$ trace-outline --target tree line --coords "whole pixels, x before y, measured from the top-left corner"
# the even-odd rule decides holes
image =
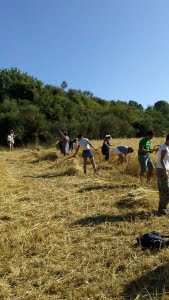
[[[103,138],[105,134],[109,133],[113,138],[122,137],[130,137],[143,136],[148,129],[154,130],[156,136],[160,136],[164,131],[169,132],[169,122],[167,117],[169,113],[169,105],[167,101],[163,100],[158,101],[152,106],[148,106],[145,110],[137,101],[131,100],[128,103],[121,100],[116,100],[107,101],[95,96],[89,91],[84,91],[73,89],[68,89],[67,81],[63,81],[60,86],[50,85],[46,85],[41,81],[15,68],[10,69],[4,69],[0,70],[0,138],[1,144],[6,143],[6,137],[10,129],[14,129],[16,134],[16,142],[21,144],[34,143],[42,143],[50,145],[56,140],[58,130],[67,130],[72,138],[81,133],[91,139],[98,139]]]

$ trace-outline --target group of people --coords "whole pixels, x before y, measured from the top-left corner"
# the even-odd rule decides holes
[[[70,138],[67,132],[65,130],[62,134],[62,132],[58,130],[59,139],[58,139],[56,143],[56,147],[58,147],[60,151],[64,156],[69,155],[69,151],[72,151],[74,149],[74,145],[77,141],[77,138]]]
[[[154,166],[153,162],[151,158],[150,154],[158,151],[157,176],[158,181],[159,199],[158,215],[164,215],[169,214],[169,210],[167,207],[169,203],[169,134],[166,135],[166,140],[161,146],[157,145],[152,150],[151,145],[151,140],[153,139],[154,135],[153,131],[149,130],[146,134],[139,142],[138,155],[138,159],[140,166],[140,178],[142,181],[146,172],[147,176],[147,181],[149,181],[153,174]],[[85,175],[87,171],[87,160],[89,157],[94,170],[94,174],[98,174],[93,152],[92,153],[91,147],[95,150],[101,149],[102,154],[105,156],[105,160],[108,161],[110,157],[110,150],[112,146],[110,142],[111,138],[110,134],[106,134],[104,138],[102,146],[96,149],[87,138],[83,137],[81,134],[76,137],[78,138],[70,139],[67,132],[63,132],[58,131],[59,135],[59,139],[58,143],[60,151],[64,155],[69,155],[69,151],[74,149],[74,144],[78,145],[77,146],[75,152],[70,158],[74,157],[75,158],[81,146],[83,150],[82,154],[83,160],[83,167]],[[128,163],[130,159],[130,154],[133,153],[134,149],[125,145],[119,145],[114,148],[114,153],[118,155],[118,164],[123,164],[123,162],[127,161],[127,155],[128,157]],[[13,150],[15,135],[14,131],[11,129],[7,137],[7,142],[10,151]]]
[[[157,176],[158,181],[159,199],[158,216],[169,214],[169,210],[166,208],[169,203],[169,133],[166,137],[166,141],[161,145],[157,145],[151,150],[151,141],[154,136],[153,131],[148,131],[145,137],[142,138],[139,143],[138,154],[138,159],[140,166],[140,175],[141,181],[147,172],[147,181],[149,181],[152,176],[153,172],[154,166],[153,162],[150,156],[151,153],[158,151]],[[83,160],[84,173],[86,174],[87,158],[89,158],[93,167],[95,174],[98,174],[93,152],[90,148],[97,150],[91,143],[88,139],[83,137],[81,134],[77,136],[78,141],[78,145],[74,154],[72,157],[76,157],[76,156],[81,146],[83,150],[82,154]],[[126,156],[134,151],[133,148],[126,146],[120,145],[115,147],[114,151],[118,156],[118,164],[122,164],[126,160]],[[111,145],[110,142],[111,136],[107,134],[104,139],[103,144],[101,148],[102,150],[102,154],[105,155],[105,159],[108,160],[110,156],[110,149]]]
[[[158,214],[159,216],[164,215],[169,215],[169,211],[167,207],[169,203],[169,134],[166,135],[166,137],[165,141],[161,146],[157,144],[158,148],[154,147],[154,149],[151,149],[151,141],[154,136],[154,134],[152,131],[148,131],[145,137],[140,140],[138,154],[138,158],[140,163],[141,169],[140,175],[141,179],[144,175],[146,171],[147,173],[147,180],[149,181],[152,176],[154,167],[154,165],[150,156],[151,153],[159,151],[158,152],[157,173],[158,186],[159,194],[159,199]]]

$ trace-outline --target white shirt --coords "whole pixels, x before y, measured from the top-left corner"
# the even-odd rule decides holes
[[[87,138],[83,138],[83,136],[78,143],[78,145],[80,145],[83,149],[84,150],[89,150],[90,149],[89,140]]]
[[[158,161],[157,168],[163,169],[163,166],[161,164],[161,156],[162,150],[168,151],[167,152],[163,160],[164,164],[166,170],[169,170],[169,147],[165,144],[164,144],[160,147],[158,155]]]

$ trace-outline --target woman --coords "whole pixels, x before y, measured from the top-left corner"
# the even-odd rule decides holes
[[[95,175],[96,173],[97,175],[97,171],[96,164],[94,159],[94,155],[90,148],[91,147],[95,150],[97,150],[90,142],[87,138],[84,138],[81,134],[77,136],[78,141],[78,145],[74,154],[72,157],[75,157],[77,154],[81,146],[83,150],[82,154],[83,160],[84,175],[85,173],[86,175],[87,162],[87,158],[89,158],[93,167]]]
[[[102,147],[101,148],[102,153],[105,157],[105,160],[109,160],[110,156],[110,145],[111,147],[110,141],[111,137],[109,134],[105,136]]]
[[[13,130],[10,130],[10,132],[7,137],[7,141],[9,148],[9,150],[13,150],[14,142],[15,135]]]
[[[123,145],[118,145],[120,146],[116,146],[114,150],[114,151],[118,156],[118,164],[123,164],[124,161],[126,161],[126,157],[128,154],[133,152],[134,151],[133,148]],[[129,162],[130,157],[130,155],[128,160]]]

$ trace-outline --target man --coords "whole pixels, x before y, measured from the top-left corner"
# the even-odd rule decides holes
[[[158,215],[165,215],[169,214],[169,209],[168,211],[167,206],[169,202],[169,133],[166,137],[166,140],[164,144],[160,147],[158,156],[157,173],[158,184],[159,196],[159,200]]]
[[[145,172],[147,172],[147,181],[149,181],[152,176],[154,167],[154,165],[150,157],[150,153],[152,153],[157,150],[153,149],[151,149],[151,140],[154,136],[153,130],[152,132],[151,130],[147,132],[145,137],[142,138],[139,143],[138,156],[138,158],[140,165],[141,168],[140,175],[141,180],[144,176]]]

